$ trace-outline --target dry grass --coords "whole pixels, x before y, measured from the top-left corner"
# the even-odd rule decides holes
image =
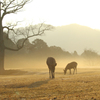
[[[54,79],[49,79],[48,76],[48,69],[40,69],[42,70],[35,69],[34,72],[27,72],[22,75],[21,76],[18,72],[19,75],[0,75],[0,100],[100,100],[100,69],[86,69],[82,68],[78,69],[78,74],[72,75],[66,74],[68,75],[63,75],[62,69],[58,68],[60,69],[56,69],[56,78]]]

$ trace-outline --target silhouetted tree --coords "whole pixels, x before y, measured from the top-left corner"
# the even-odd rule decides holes
[[[5,51],[6,49],[9,50],[17,51],[21,49],[21,47],[22,49],[26,41],[27,40],[32,37],[44,34],[44,32],[49,30],[53,28],[51,25],[47,25],[43,23],[36,25],[35,26],[31,25],[21,28],[16,28],[15,30],[16,25],[17,27],[18,22],[15,23],[17,24],[10,24],[6,26],[2,26],[4,25],[2,24],[5,16],[9,14],[16,13],[26,5],[30,0],[1,0],[0,5],[0,75],[4,70],[4,61]],[[24,38],[22,45],[19,44],[21,43],[16,43],[15,42],[16,46],[15,48],[10,48],[12,47],[5,46],[4,37],[3,39],[4,35],[4,30],[6,30],[6,38],[10,38],[10,36],[13,36],[13,40],[14,42],[16,41],[16,37],[18,38],[19,35],[20,37]],[[2,4],[2,8],[1,6]]]

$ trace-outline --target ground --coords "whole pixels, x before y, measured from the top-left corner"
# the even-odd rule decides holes
[[[100,100],[100,69],[98,68],[78,68],[78,73],[70,76],[68,72],[65,76],[63,73],[63,69],[61,68],[56,69],[55,78],[56,79],[49,79],[48,69],[47,68],[45,69],[41,68],[43,69],[30,69],[30,71],[26,72],[28,71],[22,73],[22,71],[16,71],[15,73],[9,74],[9,73],[5,75],[0,75],[0,100]]]

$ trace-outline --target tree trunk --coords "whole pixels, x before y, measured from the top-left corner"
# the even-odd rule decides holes
[[[4,70],[4,54],[5,48],[4,50],[4,45],[3,32],[2,21],[0,17],[0,74],[2,74]]]

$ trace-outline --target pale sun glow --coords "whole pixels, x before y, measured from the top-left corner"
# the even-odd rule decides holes
[[[75,23],[86,26],[90,27],[94,29],[100,29],[100,0],[33,0],[32,2],[27,4],[24,8],[23,11],[19,12],[18,14],[12,15],[7,16],[7,17],[5,17],[4,23],[9,21],[16,20],[20,20],[31,21],[29,22],[33,21],[34,23],[38,23],[44,21],[48,24],[50,24],[56,26],[68,25],[69,24]],[[8,20],[8,17],[10,18],[10,20]]]

